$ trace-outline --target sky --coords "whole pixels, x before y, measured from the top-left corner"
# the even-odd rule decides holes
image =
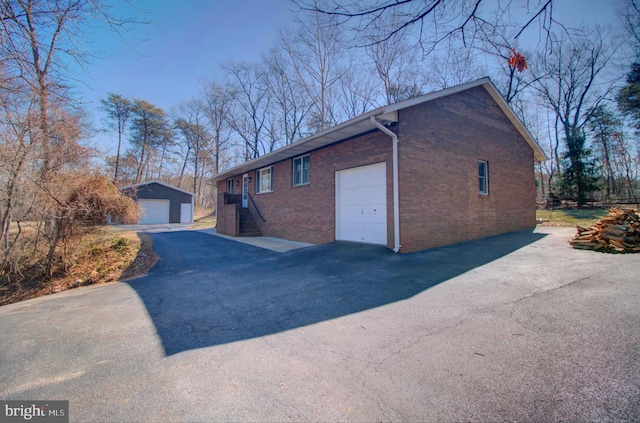
[[[106,98],[109,93],[119,94],[130,99],[145,99],[168,112],[172,106],[197,96],[202,79],[219,77],[221,63],[232,60],[256,60],[274,44],[277,36],[277,29],[289,24],[295,15],[293,11],[294,5],[287,0],[134,0],[135,8],[120,0],[114,3],[113,12],[115,16],[135,16],[152,22],[148,25],[138,25],[129,35],[125,34],[127,42],[123,42],[120,36],[107,29],[97,29],[94,34],[86,33],[85,47],[98,56],[76,73],[75,90],[93,120],[94,126],[100,128],[102,113],[98,110],[100,99]],[[103,143],[104,136],[97,135],[97,139]]]
[[[86,33],[86,47],[100,56],[78,72],[76,90],[86,109],[93,118],[94,126],[100,127],[101,114],[98,108],[100,99],[106,98],[108,93],[116,93],[128,98],[144,99],[169,112],[172,107],[197,95],[202,80],[220,77],[220,64],[226,61],[255,61],[275,43],[278,29],[292,22],[296,14],[296,6],[288,0],[132,0],[134,7],[121,0],[113,0],[113,14],[124,17],[137,16],[152,23],[138,26],[126,38],[125,44],[117,34],[105,29],[96,29],[94,33]],[[556,0],[554,4],[554,17],[567,25],[577,25],[581,23],[615,23],[614,8],[611,0]],[[525,36],[536,37],[537,30],[533,28]],[[96,137],[99,144],[106,144],[103,135]],[[527,0],[514,0],[514,4],[525,4]]]

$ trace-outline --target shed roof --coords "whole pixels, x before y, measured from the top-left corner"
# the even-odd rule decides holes
[[[158,180],[150,180],[148,181],[142,182],[135,184],[124,186],[120,188],[120,190],[124,190],[129,189],[136,188],[154,183],[158,184],[177,191],[193,196],[195,194],[194,193],[165,183]]]
[[[495,86],[489,78],[485,77],[468,83],[455,86],[375,109],[359,116],[279,149],[218,174],[207,182],[215,182],[281,161],[301,155],[311,151],[349,138],[376,129],[376,127],[370,119],[372,115],[383,124],[390,124],[397,121],[398,111],[407,108],[461,92],[480,86],[484,87],[533,150],[535,160],[542,161],[549,159],[533,137],[503,98]]]

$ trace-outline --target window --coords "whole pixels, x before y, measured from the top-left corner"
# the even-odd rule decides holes
[[[484,195],[489,195],[488,184],[488,162],[484,161],[479,161],[478,164],[479,189],[479,194]]]
[[[309,184],[310,180],[310,158],[309,154],[304,156],[293,159],[293,186]]]
[[[271,192],[273,189],[273,166],[261,169],[256,171],[256,179],[257,177],[256,186],[256,193],[260,193]]]
[[[234,182],[232,178],[231,179],[227,179],[226,184],[226,192],[229,194],[233,194],[233,184]]]

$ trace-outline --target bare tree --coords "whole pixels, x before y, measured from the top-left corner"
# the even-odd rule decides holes
[[[31,102],[16,93],[20,92],[18,83],[2,77],[2,89],[0,99],[1,110],[0,115],[0,181],[2,181],[2,190],[0,194],[0,237],[2,241],[2,259],[3,263],[0,269],[4,269],[8,255],[12,245],[9,239],[9,233],[16,209],[20,201],[19,194],[30,164],[34,159],[33,154],[37,151],[30,133],[34,129],[35,105]]]
[[[640,55],[640,0],[621,0],[619,3],[619,13],[617,14],[624,29],[631,37],[632,44],[637,56]]]
[[[241,63],[237,62],[224,65],[225,69],[231,77],[234,88],[234,106],[231,112],[232,116],[228,121],[236,133],[242,138],[245,160],[249,160],[259,157],[270,150],[262,143],[267,132],[268,112],[271,98],[264,72],[258,64]]]
[[[478,28],[492,23],[497,16],[506,12],[498,1],[478,0],[459,0],[455,1],[433,0],[384,0],[373,2],[351,2],[307,0],[292,0],[300,9],[332,17],[336,25],[348,28],[354,36],[354,45],[359,46],[368,46],[386,41],[403,32],[409,30],[415,33],[417,43],[421,48],[425,56],[430,53],[442,42],[454,35],[458,36],[465,45],[473,38]],[[533,22],[538,22],[547,36],[547,41],[551,44],[551,28],[556,22],[553,16],[553,0],[539,0],[527,5],[527,12],[519,31],[514,37],[514,42]],[[366,31],[374,27],[382,28],[373,39]],[[401,19],[390,20],[391,14]]]
[[[477,40],[474,46],[477,51],[488,54],[494,58],[491,62],[493,68],[500,69],[494,76],[494,81],[506,102],[513,106],[515,101],[521,94],[528,90],[535,81],[531,72],[527,72],[528,68],[527,57],[532,56],[527,52],[522,52],[515,39],[515,35],[519,29],[517,24],[513,23],[510,14],[504,14],[491,24],[480,26],[476,32]]]
[[[474,58],[473,50],[466,48],[453,38],[450,38],[443,43],[447,46],[442,49],[434,50],[430,56],[424,60],[427,60],[426,70],[426,84],[431,90],[439,89],[443,89],[468,82],[486,75],[485,69],[479,63],[475,56]]]
[[[378,105],[376,99],[377,88],[369,74],[365,72],[351,72],[344,75],[339,81],[338,101],[345,119],[352,119],[364,113]]]
[[[182,142],[186,150],[182,168],[178,185],[180,186],[187,163],[191,161],[193,168],[193,191],[199,198],[198,182],[205,154],[211,146],[211,135],[207,127],[207,120],[204,112],[206,107],[202,101],[195,99],[179,104],[174,113],[174,125],[181,137]]]
[[[602,173],[605,177],[606,187],[606,197],[609,198],[617,193],[616,178],[614,171],[614,158],[615,152],[613,145],[616,140],[616,135],[621,132],[621,122],[605,105],[601,104],[595,110],[590,112],[592,116],[588,124],[589,131],[593,138],[595,145],[595,149],[598,154],[600,164],[602,168]]]
[[[320,14],[311,14],[296,20],[297,26],[294,31],[282,31],[280,35],[280,44],[295,73],[306,93],[313,103],[313,109],[307,125],[312,132],[317,132],[329,127],[339,120],[336,111],[336,91],[339,81],[349,70],[344,60],[344,47],[342,43],[342,31],[335,18],[331,16]]]
[[[279,48],[272,48],[264,59],[266,69],[267,81],[272,98],[272,109],[275,115],[273,124],[280,127],[285,146],[302,138],[304,133],[304,124],[311,110],[313,103],[300,79],[296,77],[294,66],[286,59]]]
[[[111,5],[99,0],[59,0],[55,2],[40,0],[6,0],[1,2],[0,13],[0,24],[3,30],[0,54],[12,73],[22,78],[36,100],[39,114],[38,137],[42,152],[41,176],[45,179],[47,174],[57,165],[52,162],[52,156],[57,156],[52,145],[52,132],[49,121],[50,105],[53,96],[62,101],[66,98],[65,84],[70,74],[64,58],[83,64],[88,56],[88,51],[78,47],[84,30],[100,24],[109,26],[116,31],[126,30],[129,24],[138,22],[130,19],[117,19],[110,14]]]
[[[46,276],[51,276],[60,234],[60,205],[79,168],[88,173],[91,157],[96,153],[80,143],[86,136],[83,114],[70,99],[69,86],[73,76],[69,66],[73,63],[84,65],[92,56],[83,46],[88,30],[101,26],[109,27],[122,35],[135,20],[113,18],[110,4],[101,0],[3,0],[0,4],[0,59],[2,74],[2,104],[1,108],[3,156],[6,151],[13,151],[13,163],[5,168],[8,176],[2,214],[5,241],[12,219],[29,217],[36,235],[29,253],[34,266],[44,266]],[[27,237],[18,228],[18,234],[12,238],[13,243]],[[46,243],[46,258],[43,265],[41,251]],[[12,99],[3,95],[14,88]],[[17,254],[21,261],[26,256]],[[20,216],[14,214],[18,209]]]
[[[536,89],[541,98],[554,113],[560,126],[556,134],[561,133],[565,141],[567,165],[565,175],[570,176],[572,188],[575,192],[579,205],[584,203],[591,184],[590,177],[586,172],[588,150],[585,141],[585,126],[591,119],[595,110],[612,88],[613,80],[604,76],[616,48],[605,43],[606,36],[600,28],[594,28],[575,35],[573,39],[561,38],[554,39],[556,50],[554,55],[538,55],[537,65],[533,70],[534,76],[537,80]]]
[[[220,172],[223,157],[228,145],[231,134],[229,122],[233,99],[233,93],[230,87],[213,82],[204,82],[202,88],[202,102],[203,112],[207,120],[212,142],[211,155],[212,153],[212,171],[214,175]]]
[[[398,94],[405,91],[407,87],[414,87],[420,92],[424,81],[420,80],[415,51],[409,43],[407,31],[400,31],[381,41],[374,42],[382,31],[390,25],[396,24],[401,18],[393,14],[389,16],[390,24],[382,21],[376,21],[367,31],[372,42],[364,48],[367,57],[373,62],[375,73],[383,85],[383,91],[385,103],[390,104],[405,98],[398,98]]]

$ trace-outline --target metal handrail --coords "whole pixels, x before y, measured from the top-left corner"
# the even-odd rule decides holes
[[[263,222],[267,222],[267,221],[262,215],[253,198],[250,193],[247,192],[248,197],[253,205],[258,215]]]

